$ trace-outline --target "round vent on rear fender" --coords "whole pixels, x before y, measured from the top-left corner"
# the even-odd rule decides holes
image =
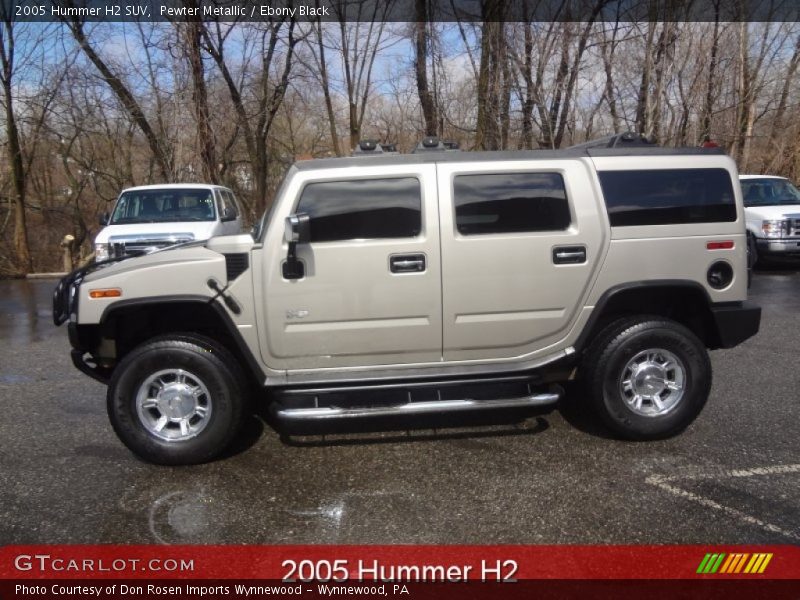
[[[709,268],[707,274],[707,281],[712,288],[720,290],[729,286],[733,279],[733,270],[730,264],[724,261],[715,261]]]

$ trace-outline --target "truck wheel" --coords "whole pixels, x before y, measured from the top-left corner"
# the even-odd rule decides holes
[[[149,462],[166,465],[182,465],[206,462],[218,456],[232,440],[241,427],[246,399],[245,378],[230,353],[211,339],[189,334],[158,338],[134,349],[118,365],[110,382],[107,395],[107,409],[112,426],[120,439],[131,451]]]
[[[645,440],[664,438],[677,434],[693,422],[704,406],[710,392],[712,377],[710,360],[704,344],[689,330],[679,323],[658,316],[644,317],[623,318],[612,323],[601,332],[588,348],[583,379],[589,397],[596,412],[613,432],[626,439]]]
[[[752,269],[755,266],[759,259],[757,246],[755,238],[751,233],[747,233],[747,262],[748,268]]]

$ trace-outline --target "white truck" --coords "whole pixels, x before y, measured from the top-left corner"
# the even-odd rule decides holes
[[[748,236],[748,246],[751,256],[751,261],[754,265],[757,260],[774,256],[800,255],[800,191],[785,177],[762,175],[740,175]]]
[[[117,257],[138,255],[169,246],[190,241],[205,240],[215,236],[236,234],[242,232],[242,218],[240,206],[232,190],[222,186],[201,184],[162,184],[134,187],[123,190],[116,202],[111,214],[102,216],[101,224],[106,226],[95,237],[95,260],[101,261]]]

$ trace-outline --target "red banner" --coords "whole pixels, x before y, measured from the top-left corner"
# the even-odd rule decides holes
[[[355,546],[298,545],[294,546],[145,546],[123,545],[35,545],[0,547],[0,579],[13,580],[179,580],[269,580],[288,583],[319,582],[345,583],[378,581],[385,582],[461,583],[468,582],[502,584],[526,580],[769,580],[800,580],[800,546],[658,546],[534,546],[512,545],[470,546],[459,545]]]

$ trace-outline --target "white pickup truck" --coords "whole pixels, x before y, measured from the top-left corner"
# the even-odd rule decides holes
[[[748,236],[748,248],[753,265],[759,259],[770,255],[775,256],[793,254],[800,255],[800,191],[787,179],[783,177],[763,175],[740,175]]]
[[[129,188],[122,191],[110,216],[105,214],[101,219],[101,225],[106,226],[97,235],[95,241],[95,254],[97,261],[126,256],[135,256],[177,244],[208,239],[215,236],[239,234],[242,230],[242,216],[238,201],[230,189],[216,185],[198,184],[161,184]]]

